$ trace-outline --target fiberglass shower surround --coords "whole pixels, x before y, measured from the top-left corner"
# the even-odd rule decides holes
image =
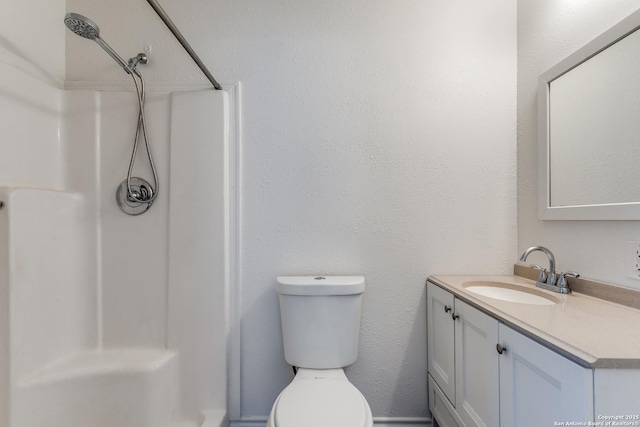
[[[168,92],[154,93],[155,108],[147,112],[156,133],[165,124],[169,135],[156,141],[159,157],[170,160],[170,170],[164,182],[166,196],[156,201],[153,214],[139,222],[121,214],[114,203],[100,203],[111,199],[110,177],[118,176],[121,149],[115,144],[99,144],[100,139],[109,140],[121,133],[117,125],[131,116],[130,94],[116,91],[63,91],[52,89],[55,99],[62,98],[64,104],[75,106],[64,118],[69,138],[61,141],[70,153],[86,150],[65,165],[76,178],[58,187],[23,188],[5,179],[0,186],[0,274],[0,427],[98,427],[118,425],[124,427],[201,427],[201,417],[210,418],[226,408],[226,288],[224,251],[225,213],[224,163],[226,140],[227,95],[224,91]],[[35,106],[14,120],[35,121],[46,113]],[[3,94],[12,81],[0,83],[0,106],[15,102]],[[167,267],[150,271],[139,266],[160,265]],[[169,116],[171,121],[160,126],[157,119]],[[32,77],[28,87],[41,85]],[[86,156],[90,149],[96,149],[95,156]],[[0,73],[8,68],[0,60]],[[85,111],[92,104],[96,110]]]
[[[29,55],[22,57],[0,47],[0,123],[4,137],[0,138],[0,376],[0,427],[109,427],[222,427],[227,405],[228,267],[228,173],[229,101],[227,92],[211,90],[185,90],[165,84],[162,90],[147,91],[144,113],[162,192],[153,202],[152,212],[138,219],[122,214],[113,200],[114,187],[124,179],[124,167],[131,153],[129,143],[140,120],[140,98],[134,102],[132,89],[115,83],[112,91],[83,86],[81,90],[65,90],[57,80],[45,78],[37,64],[28,61],[42,49],[25,43]],[[90,37],[103,47],[107,45],[89,20],[71,16],[76,21],[67,23],[79,31],[95,31]],[[117,65],[138,79],[143,58],[135,57],[130,65],[113,52]],[[25,14],[34,6],[13,1],[14,7]],[[21,35],[7,31],[2,37],[13,44]],[[72,42],[90,44],[64,31]],[[58,44],[54,52],[64,56],[64,43]],[[52,19],[61,30],[62,16],[54,15]],[[46,35],[45,29],[33,28],[34,35]],[[156,196],[158,187],[149,178]]]
[[[127,62],[100,37],[99,27],[92,20],[79,14],[73,13],[67,13],[64,20],[65,24],[73,33],[87,39],[95,41],[102,48],[131,76],[135,86],[139,108],[138,119],[130,162],[126,178],[117,189],[116,198],[118,205],[123,212],[130,215],[140,215],[148,210],[159,194],[159,181],[155,165],[152,156],[147,134],[147,126],[144,109],[145,101],[145,91],[144,80],[141,74],[137,69],[137,64],[148,64],[147,54],[141,53],[134,57],[130,58]],[[217,82],[161,6],[155,0],[148,0],[148,2],[212,84],[219,91],[221,87]],[[132,176],[139,144],[140,135],[143,137],[148,161],[153,177],[154,185],[142,178]]]
[[[146,64],[149,60],[143,52],[125,62],[100,36],[99,28],[93,21],[81,15],[69,12],[65,17],[64,21],[69,30],[82,37],[94,41],[100,46],[122,67],[125,72],[131,76],[135,86],[139,108],[137,125],[135,135],[131,158],[126,178],[117,189],[116,198],[118,205],[123,212],[130,215],[138,215],[147,211],[158,195],[159,189],[159,180],[152,156],[147,135],[147,127],[144,108],[145,98],[144,80],[141,74],[137,69],[137,64]],[[144,141],[147,157],[152,173],[154,182],[153,186],[142,178],[132,176],[141,134]]]
[[[23,165],[0,182],[0,286],[0,427],[103,427],[117,425],[124,427],[201,427],[203,418],[214,418],[226,408],[226,310],[225,223],[226,195],[224,174],[228,104],[226,91],[154,91],[152,108],[147,109],[156,154],[171,169],[160,179],[165,190],[143,222],[121,214],[112,199],[112,181],[120,176],[122,160],[129,154],[125,143],[103,144],[99,141],[120,141],[128,132],[121,123],[135,124],[130,91],[64,91],[51,86],[0,61],[0,71],[7,78],[0,82],[0,107],[8,113],[1,120],[41,124],[34,129],[8,128],[2,151]],[[37,167],[42,150],[57,143],[69,157],[46,156],[63,178]],[[22,97],[40,104],[22,102],[15,109],[16,97],[5,95],[20,85],[25,93]],[[30,157],[20,157],[25,145],[30,148]],[[62,122],[63,133],[59,141],[57,129]],[[20,187],[27,178],[31,188]],[[158,265],[159,269],[139,268]]]

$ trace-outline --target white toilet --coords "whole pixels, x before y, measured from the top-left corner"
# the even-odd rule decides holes
[[[285,356],[286,361],[298,369],[295,379],[278,396],[270,413],[267,427],[373,427],[371,408],[359,390],[349,382],[342,368],[355,362],[357,358],[362,294],[364,290],[364,278],[360,276],[278,276],[276,289],[279,297]]]

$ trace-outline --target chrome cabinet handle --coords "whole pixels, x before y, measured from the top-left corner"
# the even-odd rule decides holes
[[[508,350],[500,344],[499,343],[496,345],[496,349],[499,354],[502,354],[506,352]]]

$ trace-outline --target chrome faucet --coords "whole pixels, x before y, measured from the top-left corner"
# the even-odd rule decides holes
[[[539,283],[546,283],[553,286],[556,284],[557,277],[555,271],[555,258],[552,252],[548,249],[544,247],[540,246],[534,246],[529,248],[524,252],[519,260],[524,262],[531,253],[535,251],[540,251],[544,253],[548,257],[549,261],[549,273],[546,277],[546,271],[542,268],[538,280]]]
[[[520,261],[526,261],[529,254],[535,251],[541,251],[549,258],[549,270],[548,275],[544,268],[536,265],[531,266],[540,270],[536,286],[555,292],[566,294],[571,292],[566,280],[565,276],[578,277],[579,275],[574,272],[560,273],[560,279],[559,281],[555,269],[555,258],[552,252],[547,248],[540,246],[534,246],[527,249],[520,258]]]

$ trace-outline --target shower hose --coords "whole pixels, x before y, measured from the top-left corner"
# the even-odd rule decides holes
[[[151,204],[157,196],[159,191],[159,184],[156,169],[152,157],[148,140],[144,110],[145,98],[145,94],[144,79],[134,66],[130,68],[132,72],[130,74],[135,85],[139,107],[139,113],[133,148],[127,175],[127,185],[128,197],[131,201],[135,202]],[[139,191],[134,191],[131,186],[132,175],[141,135],[144,141],[147,156],[153,176],[154,184],[154,188],[148,188],[145,186],[140,186]]]

